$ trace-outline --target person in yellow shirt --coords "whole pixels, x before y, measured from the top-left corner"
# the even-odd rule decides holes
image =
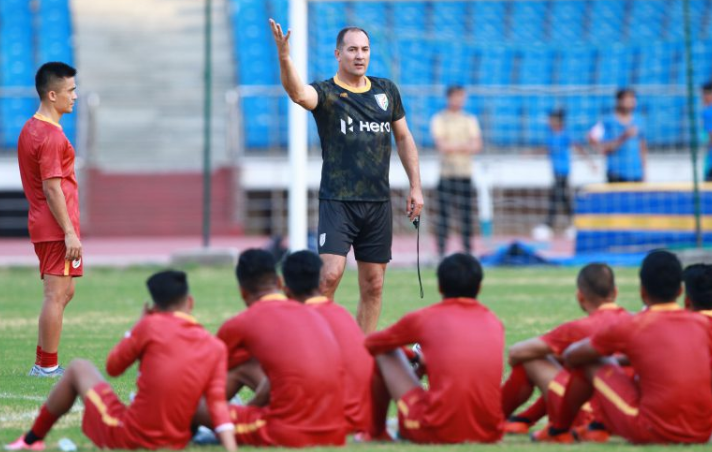
[[[467,98],[466,90],[460,86],[450,86],[447,90],[447,107],[433,117],[431,123],[431,131],[440,159],[440,179],[437,187],[438,209],[439,214],[436,225],[438,253],[441,259],[445,254],[445,249],[448,232],[448,218],[451,210],[461,217],[462,224],[461,228],[464,252],[471,253],[472,217],[473,192],[472,185],[472,156],[482,150],[482,141],[479,123],[476,117],[464,111]]]

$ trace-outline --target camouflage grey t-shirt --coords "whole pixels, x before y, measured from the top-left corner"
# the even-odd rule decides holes
[[[312,83],[318,94],[318,105],[312,112],[316,122],[321,143],[323,163],[319,199],[350,201],[386,201],[390,199],[389,170],[391,151],[392,123],[404,117],[405,113],[398,89],[395,84],[388,79],[369,77],[367,85],[360,89],[349,88],[336,78]]]

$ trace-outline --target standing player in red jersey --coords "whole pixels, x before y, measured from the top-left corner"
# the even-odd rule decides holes
[[[441,302],[408,314],[390,328],[366,336],[366,347],[375,357],[391,398],[397,402],[399,417],[399,432],[401,437],[417,443],[497,442],[502,436],[503,421],[500,386],[503,368],[504,328],[499,319],[476,299],[480,289],[483,273],[479,262],[472,256],[460,253],[444,258],[437,270],[439,288],[444,298]],[[418,342],[422,348],[422,356],[430,385],[428,390],[424,389],[400,347]]]
[[[134,327],[110,353],[107,360],[106,371],[110,376],[119,376],[135,362],[139,360],[138,393],[129,407],[125,406],[92,363],[82,360],[74,360],[52,390],[29,432],[10,445],[5,446],[5,450],[44,450],[44,438],[60,417],[69,412],[77,397],[81,397],[85,406],[82,427],[84,434],[100,449],[180,449],[185,447],[191,438],[190,425],[201,397],[206,396],[208,410],[223,445],[228,452],[236,450],[232,424],[225,399],[226,369],[226,352],[224,344],[209,334],[190,314],[195,302],[188,292],[186,273],[175,271],[162,271],[148,278],[147,284],[155,307],[147,309]]]
[[[363,345],[365,336],[353,317],[344,307],[323,296],[319,291],[320,273],[323,263],[318,255],[309,251],[299,251],[288,256],[283,262],[282,273],[285,284],[284,293],[291,299],[304,303],[317,312],[328,322],[341,350],[345,372],[344,388],[345,394],[345,412],[350,432],[356,433],[360,440],[379,439],[390,439],[385,430],[385,417],[388,403],[386,398],[385,406],[374,410],[372,391],[383,387],[382,383],[374,382],[375,370],[375,362]],[[378,419],[374,421],[374,413],[379,413]]]
[[[256,398],[246,406],[230,405],[231,416],[236,422],[235,435],[238,444],[296,447],[345,444],[346,423],[344,412],[343,374],[342,355],[327,322],[318,313],[302,304],[286,298],[281,292],[281,283],[276,272],[276,264],[272,255],[264,250],[251,249],[241,253],[236,270],[241,295],[247,307],[245,311],[227,320],[218,331],[218,337],[228,346],[228,397],[239,388],[234,381],[256,388]],[[203,410],[199,410],[196,423],[210,426]]]
[[[516,343],[509,349],[509,362],[512,367],[512,372],[502,388],[503,408],[505,418],[511,416],[515,409],[527,401],[531,395],[535,386],[546,396],[539,399],[524,413],[511,417],[505,426],[505,432],[510,433],[525,434],[533,424],[546,414],[546,400],[555,397],[560,397],[568,375],[559,362],[561,354],[571,344],[587,337],[603,327],[630,315],[627,311],[615,304],[617,293],[613,271],[608,265],[600,263],[591,263],[582,268],[577,277],[577,285],[576,298],[581,309],[587,313],[587,317],[564,323],[543,335]],[[608,435],[600,426],[594,425],[599,441],[606,440]],[[574,437],[568,436],[572,443]],[[594,434],[589,435],[593,440]]]
[[[654,251],[645,258],[640,269],[641,297],[647,309],[640,313],[620,321],[569,347],[564,354],[566,365],[577,370],[573,372],[559,411],[562,414],[559,427],[568,428],[572,419],[565,416],[575,411],[582,402],[594,395],[604,422],[613,432],[633,443],[706,443],[712,432],[712,373],[710,366],[712,355],[712,336],[707,320],[702,316],[682,309],[676,302],[682,291],[682,267],[676,256],[666,251]],[[636,376],[631,378],[609,356],[617,353],[627,356]]]
[[[58,365],[58,349],[61,335],[64,309],[74,295],[74,278],[83,274],[82,245],[80,241],[78,188],[74,167],[75,154],[72,146],[64,134],[59,122],[63,115],[72,112],[76,98],[75,69],[63,63],[52,62],[42,65],[35,76],[36,88],[40,98],[40,110],[24,125],[18,140],[18,160],[24,192],[29,204],[28,226],[31,239],[40,263],[40,273],[44,283],[44,298],[39,321],[38,339],[35,364],[30,372],[30,376],[55,377],[63,375],[63,368]]]

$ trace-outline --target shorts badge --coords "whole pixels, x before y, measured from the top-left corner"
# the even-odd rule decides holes
[[[319,237],[319,246],[324,246],[326,238],[326,233],[321,233]]]
[[[82,259],[80,258],[72,261],[72,267],[75,269],[79,268],[82,262]]]
[[[386,94],[376,94],[374,96],[378,105],[382,110],[387,111],[389,104],[388,98],[387,98]]]

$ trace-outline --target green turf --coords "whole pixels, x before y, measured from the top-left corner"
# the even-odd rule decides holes
[[[52,386],[52,381],[25,377],[32,364],[36,342],[36,322],[41,294],[41,283],[34,269],[0,269],[0,443],[4,444],[13,440],[31,424],[35,411]],[[153,269],[141,267],[124,269],[90,269],[77,285],[76,295],[66,312],[60,357],[65,364],[75,357],[87,358],[102,366],[108,351],[135,322],[147,297],[143,282]],[[506,326],[508,344],[538,334],[561,322],[582,315],[573,298],[576,269],[488,269],[480,299],[494,310]],[[188,268],[192,290],[197,300],[195,315],[211,331],[216,331],[222,321],[244,308],[237,293],[232,270],[228,268],[195,268]],[[423,272],[426,300],[419,299],[416,274],[412,271],[394,270],[388,272],[384,297],[384,308],[380,326],[388,325],[406,312],[438,300],[434,271],[428,269]],[[609,450],[628,449],[632,447],[617,440],[605,446],[589,445],[562,446],[534,445],[522,437],[507,437],[501,444],[492,446],[454,446],[448,448],[455,450],[489,449],[500,450],[504,448],[536,450]],[[55,446],[58,439],[69,436],[81,449],[94,448],[80,432],[80,413],[78,409],[58,423],[48,438],[48,445]],[[617,273],[621,305],[633,310],[640,309],[635,270],[621,269]],[[358,296],[355,273],[347,272],[336,299],[354,312]],[[423,447],[400,443],[385,445],[349,445],[346,449],[392,451],[439,450],[443,447]],[[110,381],[121,398],[127,400],[129,392],[134,389],[136,365],[123,376]],[[645,450],[660,450],[664,448],[650,447]]]

